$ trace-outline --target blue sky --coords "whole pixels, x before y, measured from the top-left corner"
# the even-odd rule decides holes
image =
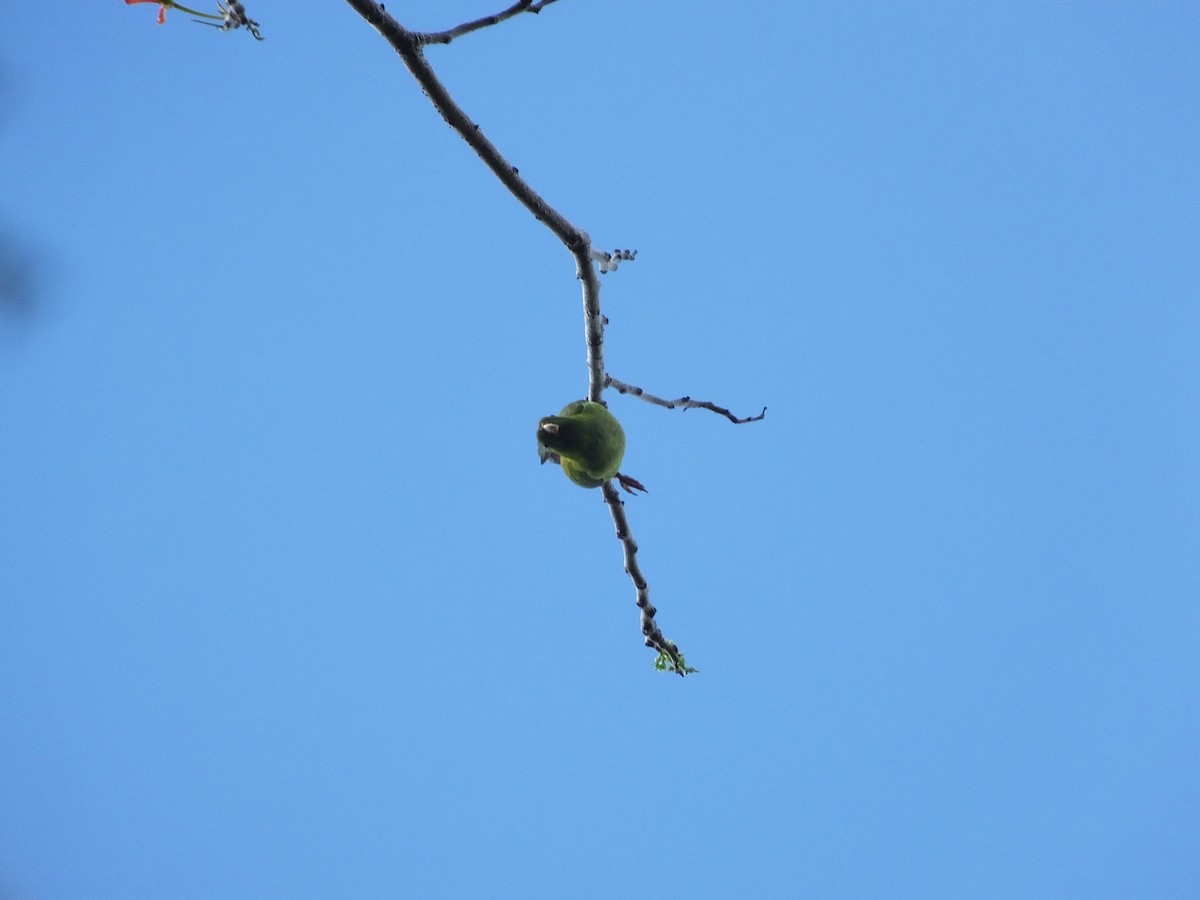
[[[603,280],[608,371],[664,396],[692,395],[768,418],[739,428],[703,411],[670,412],[611,395],[629,437],[624,469],[651,489],[626,505],[662,627],[701,672],[685,680],[654,673],[603,500],[536,462],[535,421],[587,391],[581,307],[570,256],[498,184],[433,111],[389,47],[345,4],[254,3],[264,43],[113,1],[25,11],[0,32],[0,227],[30,286],[0,316],[0,898],[401,897],[1195,897],[1200,890],[1200,364],[1200,63],[1196,4],[689,4],[565,1],[427,54],[457,99],[537,189],[601,247],[637,247],[639,258]],[[394,5],[410,28],[439,29],[493,10],[459,1]]]

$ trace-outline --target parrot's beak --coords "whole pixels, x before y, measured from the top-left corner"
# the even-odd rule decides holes
[[[558,461],[557,454],[553,451],[544,446],[541,439],[542,435],[557,435],[559,432],[559,424],[547,421],[541,421],[538,427],[538,450],[540,461],[543,465],[548,461]]]

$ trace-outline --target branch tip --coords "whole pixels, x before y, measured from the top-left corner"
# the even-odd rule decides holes
[[[668,400],[649,393],[637,386],[623,382],[605,374],[604,387],[612,387],[622,394],[628,394],[667,409],[682,407],[685,412],[689,409],[698,408],[707,409],[725,417],[735,424],[744,424],[764,419],[767,408],[765,405],[758,415],[739,418],[726,408],[718,406],[709,401],[695,401],[689,396],[684,396],[674,400]]]
[[[658,655],[655,662],[656,670],[673,672],[682,676],[697,671],[687,665],[677,646],[663,635],[655,619],[657,611],[649,599],[648,585],[637,561],[637,545],[630,532],[622,500],[611,480],[604,483],[601,488],[605,503],[609,506],[616,532],[624,550],[624,567],[635,587],[635,601],[640,613],[640,625],[646,646],[657,651]]]
[[[413,33],[419,45],[423,46],[431,44],[449,44],[456,38],[472,32],[496,25],[525,12],[536,14],[557,0],[519,0],[503,11],[461,24],[445,31],[428,33]],[[384,4],[380,4],[381,10]]]

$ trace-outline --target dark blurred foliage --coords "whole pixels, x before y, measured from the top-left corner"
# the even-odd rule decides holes
[[[8,317],[26,318],[33,312],[36,302],[33,254],[12,234],[6,231],[0,231],[0,314]]]
[[[0,222],[0,330],[9,331],[28,324],[44,301],[39,290],[41,285],[39,255],[32,241],[25,238],[8,222]],[[12,107],[11,80],[0,63],[0,141],[4,141]],[[0,216],[6,212],[0,208]]]

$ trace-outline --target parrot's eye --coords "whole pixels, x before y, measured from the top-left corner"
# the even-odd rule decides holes
[[[553,435],[559,433],[559,426],[555,423],[542,423],[541,430],[545,433]]]

